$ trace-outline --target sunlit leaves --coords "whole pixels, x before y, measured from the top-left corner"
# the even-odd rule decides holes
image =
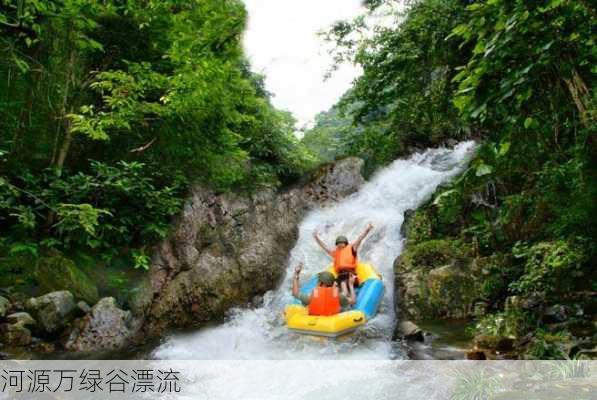
[[[96,208],[89,204],[59,204],[57,208],[57,214],[60,219],[56,226],[60,232],[71,232],[81,229],[89,235],[94,236],[98,225],[100,216],[105,215],[112,215],[109,211]]]

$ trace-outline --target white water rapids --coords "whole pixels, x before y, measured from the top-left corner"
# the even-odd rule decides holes
[[[431,195],[438,186],[462,172],[472,155],[475,146],[474,142],[464,142],[451,149],[432,149],[395,162],[380,171],[356,193],[332,206],[311,211],[300,224],[298,241],[290,254],[286,269],[286,275],[280,286],[264,295],[263,304],[256,308],[241,308],[232,310],[226,322],[219,326],[204,328],[193,333],[177,334],[166,339],[152,354],[154,359],[191,360],[304,360],[337,359],[360,360],[386,360],[404,357],[399,346],[393,345],[391,338],[396,318],[393,309],[393,262],[402,250],[403,242],[400,232],[404,211],[417,207]],[[330,264],[329,257],[317,246],[311,234],[317,229],[325,241],[332,245],[336,236],[342,234],[354,240],[370,221],[375,228],[361,246],[358,258],[374,265],[383,276],[386,290],[378,314],[357,332],[337,339],[326,339],[292,333],[286,329],[282,315],[283,309],[291,300],[290,292],[292,272],[296,264],[302,261],[305,265],[301,278],[303,284],[313,275]]]

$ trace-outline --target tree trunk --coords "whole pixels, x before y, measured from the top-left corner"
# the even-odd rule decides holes
[[[73,133],[71,132],[72,123],[67,116],[72,112],[72,106],[69,108],[69,98],[71,89],[76,83],[76,73],[75,69],[76,51],[74,47],[74,43],[71,41],[68,53],[68,59],[66,67],[66,72],[63,102],[61,110],[59,127],[62,127],[64,134],[62,138],[62,142],[58,149],[58,138],[55,144],[52,160],[52,165],[54,168],[57,176],[60,176],[71,145]],[[60,134],[60,132],[57,132],[57,139]]]
[[[588,89],[586,85],[578,73],[574,68],[572,72],[572,77],[569,79],[564,79],[573,100],[579,112],[581,122],[584,126],[588,126],[589,122],[587,114],[587,110],[591,100],[588,95],[589,93]]]

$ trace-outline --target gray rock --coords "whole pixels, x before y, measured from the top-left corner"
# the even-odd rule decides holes
[[[30,298],[27,302],[26,307],[33,315],[43,330],[48,333],[55,333],[68,324],[72,320],[75,307],[74,296],[68,291],[55,291],[36,298]]]
[[[134,314],[145,320],[145,333],[150,336],[158,336],[168,328],[194,326],[222,317],[232,307],[246,304],[255,297],[273,288],[282,278],[287,257],[298,236],[298,224],[309,209],[338,200],[356,191],[365,182],[360,172],[363,164],[362,159],[348,158],[324,167],[312,175],[310,183],[281,192],[265,189],[249,197],[232,193],[218,194],[200,187],[194,188],[174,226],[172,235],[160,244],[152,260],[147,280],[140,282],[135,295],[128,303]]]
[[[424,342],[424,336],[423,332],[416,324],[411,321],[400,321],[397,326],[396,336],[406,340],[417,341]]]
[[[11,304],[9,300],[4,297],[0,296],[0,317],[5,317],[9,311],[11,307]]]
[[[79,301],[76,305],[78,310],[84,315],[84,314],[88,314],[91,310],[91,307],[84,301]]]
[[[544,310],[542,318],[545,323],[558,323],[566,321],[570,315],[570,311],[567,306],[561,305],[555,305],[548,307]]]
[[[408,238],[410,231],[410,222],[412,218],[412,217],[415,213],[415,210],[411,209],[409,209],[404,212],[403,219],[404,217],[403,222],[400,228],[400,232],[403,237]]]
[[[98,351],[114,351],[121,350],[129,344],[132,338],[138,329],[130,311],[125,311],[119,308],[116,301],[113,297],[103,298],[95,305],[91,308],[91,312],[83,318],[75,322],[73,328],[65,345],[68,350],[73,351],[89,352]]]
[[[26,312],[19,312],[8,315],[7,318],[6,316],[8,322],[12,324],[16,324],[19,323],[23,325],[24,326],[35,326],[36,322],[30,314]]]
[[[32,336],[30,330],[25,327],[21,322],[16,324],[4,324],[0,325],[0,334],[3,342],[10,346],[25,346],[30,344],[32,340]]]
[[[521,300],[520,305],[523,309],[529,310],[533,310],[542,307],[545,301],[545,295],[542,293],[533,292],[528,296]]]

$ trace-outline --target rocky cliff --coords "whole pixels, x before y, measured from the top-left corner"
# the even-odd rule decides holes
[[[246,304],[255,296],[273,288],[282,277],[288,254],[297,239],[299,223],[309,209],[331,203],[355,192],[364,181],[361,174],[362,160],[354,158],[349,158],[321,167],[306,184],[280,192],[267,189],[249,196],[228,193],[218,194],[200,187],[195,187],[185,205],[182,213],[175,223],[170,237],[161,243],[153,258],[147,279],[141,283],[131,305],[133,313],[143,321],[143,333],[147,336],[156,336],[168,329],[195,326],[222,318],[230,307]]]

